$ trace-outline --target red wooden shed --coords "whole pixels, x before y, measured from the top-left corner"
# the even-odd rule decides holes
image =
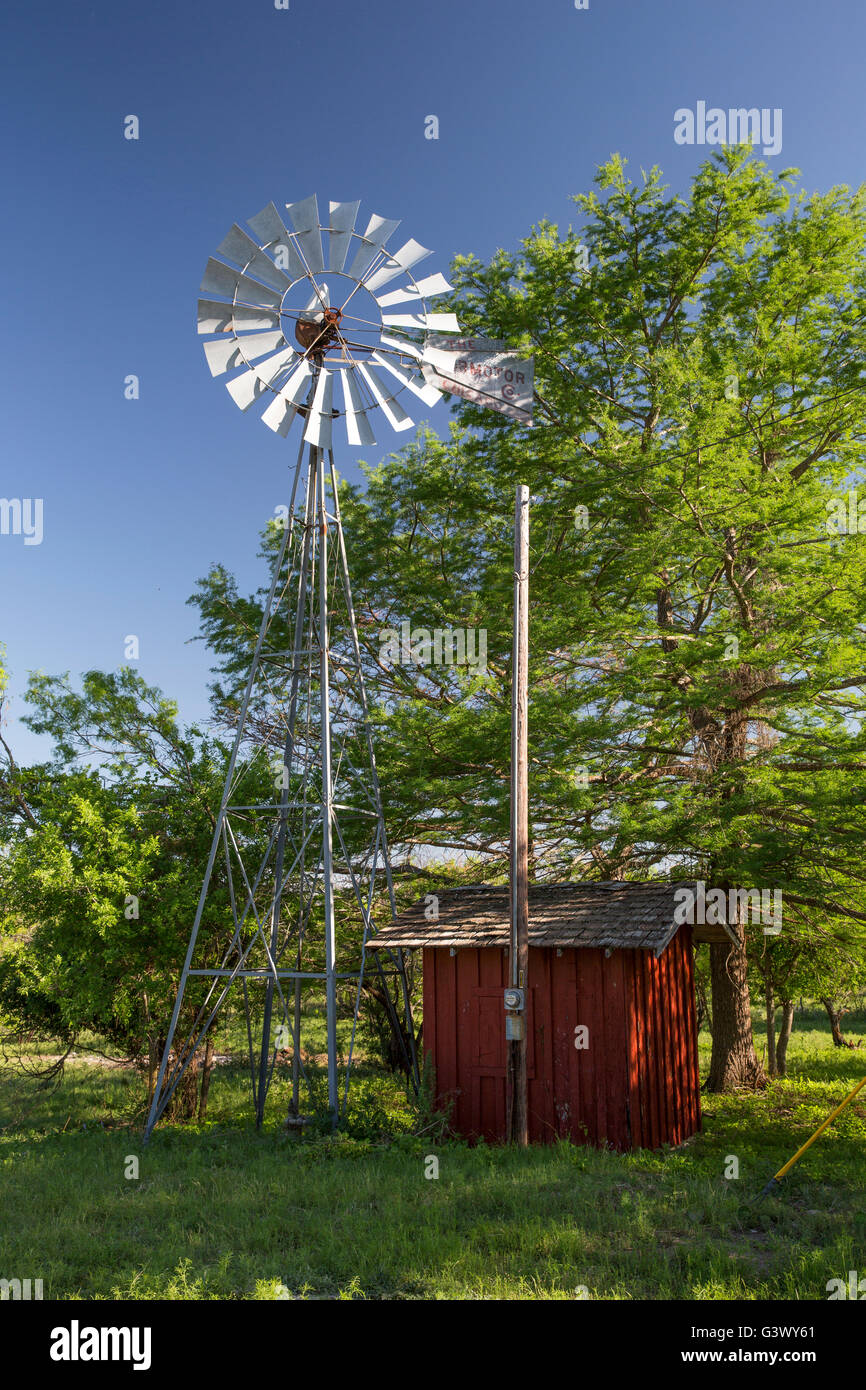
[[[701,1128],[692,946],[693,927],[675,923],[673,884],[612,882],[529,887],[529,954],[527,1003],[529,1141],[548,1142],[560,1138],[623,1150],[681,1143]],[[435,1066],[437,1096],[452,1103],[452,1127],[466,1138],[502,1141],[506,1122],[506,1056],[504,990],[509,984],[510,894],[506,887],[475,886],[441,892],[436,903],[421,902],[380,931],[369,945],[423,950],[424,1045]]]

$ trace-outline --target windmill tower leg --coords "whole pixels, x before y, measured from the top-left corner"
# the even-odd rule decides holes
[[[322,841],[325,908],[326,991],[326,1014],[328,1065],[328,1102],[335,1126],[338,1118],[337,1051],[336,947],[333,892],[333,836],[332,832],[333,802],[329,653],[328,576],[328,523],[325,502],[323,451],[316,449],[316,466],[317,524],[319,528],[319,629],[321,649],[320,698],[320,729],[322,764]]]
[[[287,526],[275,565],[271,587],[266,601],[238,721],[238,726],[227,769],[221,802],[214,828],[211,846],[184,964],[150,1108],[144,1136],[146,1143],[155,1124],[169,1102],[191,1060],[203,1032],[195,1042],[191,1050],[186,1049],[176,1060],[168,1081],[166,1074],[188,979],[218,850],[225,835],[226,816],[233,781],[244,734],[244,728],[257,673],[261,652],[268,629],[291,533]]]
[[[276,849],[274,898],[271,916],[271,955],[276,960],[284,878],[284,866],[289,808],[288,772],[293,762],[299,686],[301,674],[300,653],[302,649],[305,599],[313,542],[311,522],[311,509],[315,471],[315,449],[310,446],[305,502],[305,519],[301,566],[297,591],[288,718],[281,773],[279,829]],[[275,977],[270,977],[267,984],[258,1081],[256,1093],[256,1127],[262,1126],[268,1084],[271,1026]],[[299,1055],[300,1019],[300,980],[295,982],[295,1006],[293,1012],[293,1076]]]

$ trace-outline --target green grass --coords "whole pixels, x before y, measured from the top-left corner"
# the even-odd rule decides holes
[[[349,1134],[290,1139],[275,1121],[259,1135],[251,1125],[248,1086],[241,1067],[223,1067],[213,1083],[211,1119],[201,1128],[163,1127],[144,1150],[132,1120],[140,1115],[144,1088],[137,1073],[75,1064],[60,1087],[48,1092],[8,1070],[0,1074],[0,1277],[43,1278],[45,1298],[573,1298],[580,1285],[597,1299],[826,1299],[826,1281],[866,1267],[866,1098],[859,1098],[795,1167],[780,1196],[754,1201],[763,1185],[866,1071],[866,1050],[836,1050],[817,1015],[791,1038],[789,1078],[762,1094],[704,1098],[704,1131],[680,1149],[622,1155],[563,1144],[526,1151],[425,1140],[410,1133],[418,1119],[393,1082],[367,1066],[359,1070]],[[866,1025],[848,1017],[845,1036],[863,1037]],[[424,1178],[429,1154],[439,1157],[439,1179]],[[723,1176],[730,1154],[739,1158],[739,1180]],[[128,1155],[139,1159],[139,1179],[124,1177]],[[708,1039],[702,1038],[702,1071],[706,1069]]]

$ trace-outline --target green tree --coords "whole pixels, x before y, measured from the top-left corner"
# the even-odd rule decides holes
[[[576,647],[598,667],[577,679],[594,713],[605,710],[596,762],[616,754],[621,767],[605,807],[619,864],[656,870],[665,850],[719,887],[779,887],[788,901],[843,919],[863,914],[862,878],[856,845],[863,828],[864,538],[827,527],[862,458],[864,423],[860,370],[864,325],[864,195],[838,188],[823,196],[790,192],[791,171],[775,178],[745,150],[725,150],[701,168],[688,200],[668,197],[655,169],[635,187],[616,158],[599,173],[599,194],[578,198],[592,270],[573,275],[574,241],[543,225],[528,238],[519,257],[499,256],[486,268],[466,259],[459,278],[472,326],[483,322],[536,352],[545,429],[519,439],[465,407],[463,419],[484,426],[483,446],[526,450],[533,482],[552,453],[590,519],[571,578],[591,593],[590,636]],[[714,1028],[710,1088],[762,1082],[752,1045],[744,927],[739,946],[711,946]],[[563,603],[561,647],[574,649],[570,614]]]
[[[148,1055],[149,1093],[153,1087],[198,900],[223,787],[228,751],[223,742],[179,725],[175,704],[128,666],[115,673],[87,672],[78,689],[67,677],[32,676],[25,697],[31,712],[24,722],[53,741],[52,760],[34,768],[20,769],[6,744],[0,784],[0,1011],[21,1035],[53,1035],[71,1048],[82,1031],[97,1031],[130,1058]],[[233,930],[230,898],[223,860],[217,859],[198,938],[196,965],[224,965]],[[365,977],[366,1031],[386,1061],[402,1065],[405,1051],[392,1033],[381,981],[372,968]],[[205,1117],[213,1048],[212,1030],[180,1083],[173,1118]],[[234,824],[234,838],[245,861],[261,861],[268,834],[253,817]],[[189,977],[175,1038],[188,1037],[210,982]],[[261,758],[250,758],[244,784],[256,804],[273,795],[270,766]],[[305,965],[324,970],[324,938],[311,928]],[[346,984],[341,1002],[350,1018],[354,1010],[354,988]],[[237,990],[222,1006],[222,1019],[230,1019],[239,1004]],[[363,924],[355,913],[352,941],[360,949]],[[265,898],[271,886],[269,864],[260,883]],[[235,725],[230,701],[226,729]]]
[[[804,996],[821,999],[830,1020],[836,1046],[845,1045],[839,1027],[845,1001],[866,983],[866,952],[863,933],[858,923],[851,923],[845,932],[831,931],[826,921],[817,920],[811,911],[794,909],[794,919],[779,936],[766,936],[757,928],[750,928],[748,935],[749,964],[762,983],[765,1006],[767,1071],[770,1076],[785,1077],[788,1044],[794,1027],[796,998]]]
[[[6,943],[0,958],[0,1009],[20,1032],[49,1033],[72,1047],[81,1031],[96,1031],[131,1059],[146,1053],[152,1089],[200,886],[201,866],[207,854],[226,756],[220,744],[179,727],[174,706],[129,667],[115,673],[88,672],[78,692],[65,677],[32,676],[25,699],[33,711],[23,722],[53,739],[53,758],[38,767],[19,769],[7,745],[0,783],[0,930]],[[202,927],[203,950],[215,950],[229,906],[219,887]],[[205,1107],[208,1065],[201,1072],[197,1058],[180,1103],[188,1113]],[[187,1009],[189,1023],[196,1001],[192,990]],[[204,1094],[195,1098],[200,1075]]]

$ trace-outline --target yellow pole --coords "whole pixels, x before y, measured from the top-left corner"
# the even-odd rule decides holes
[[[866,1084],[866,1076],[864,1076],[845,1099],[840,1103],[785,1165],[773,1176],[762,1191],[761,1196],[765,1195],[784,1177],[811,1145],[853,1099]]]

